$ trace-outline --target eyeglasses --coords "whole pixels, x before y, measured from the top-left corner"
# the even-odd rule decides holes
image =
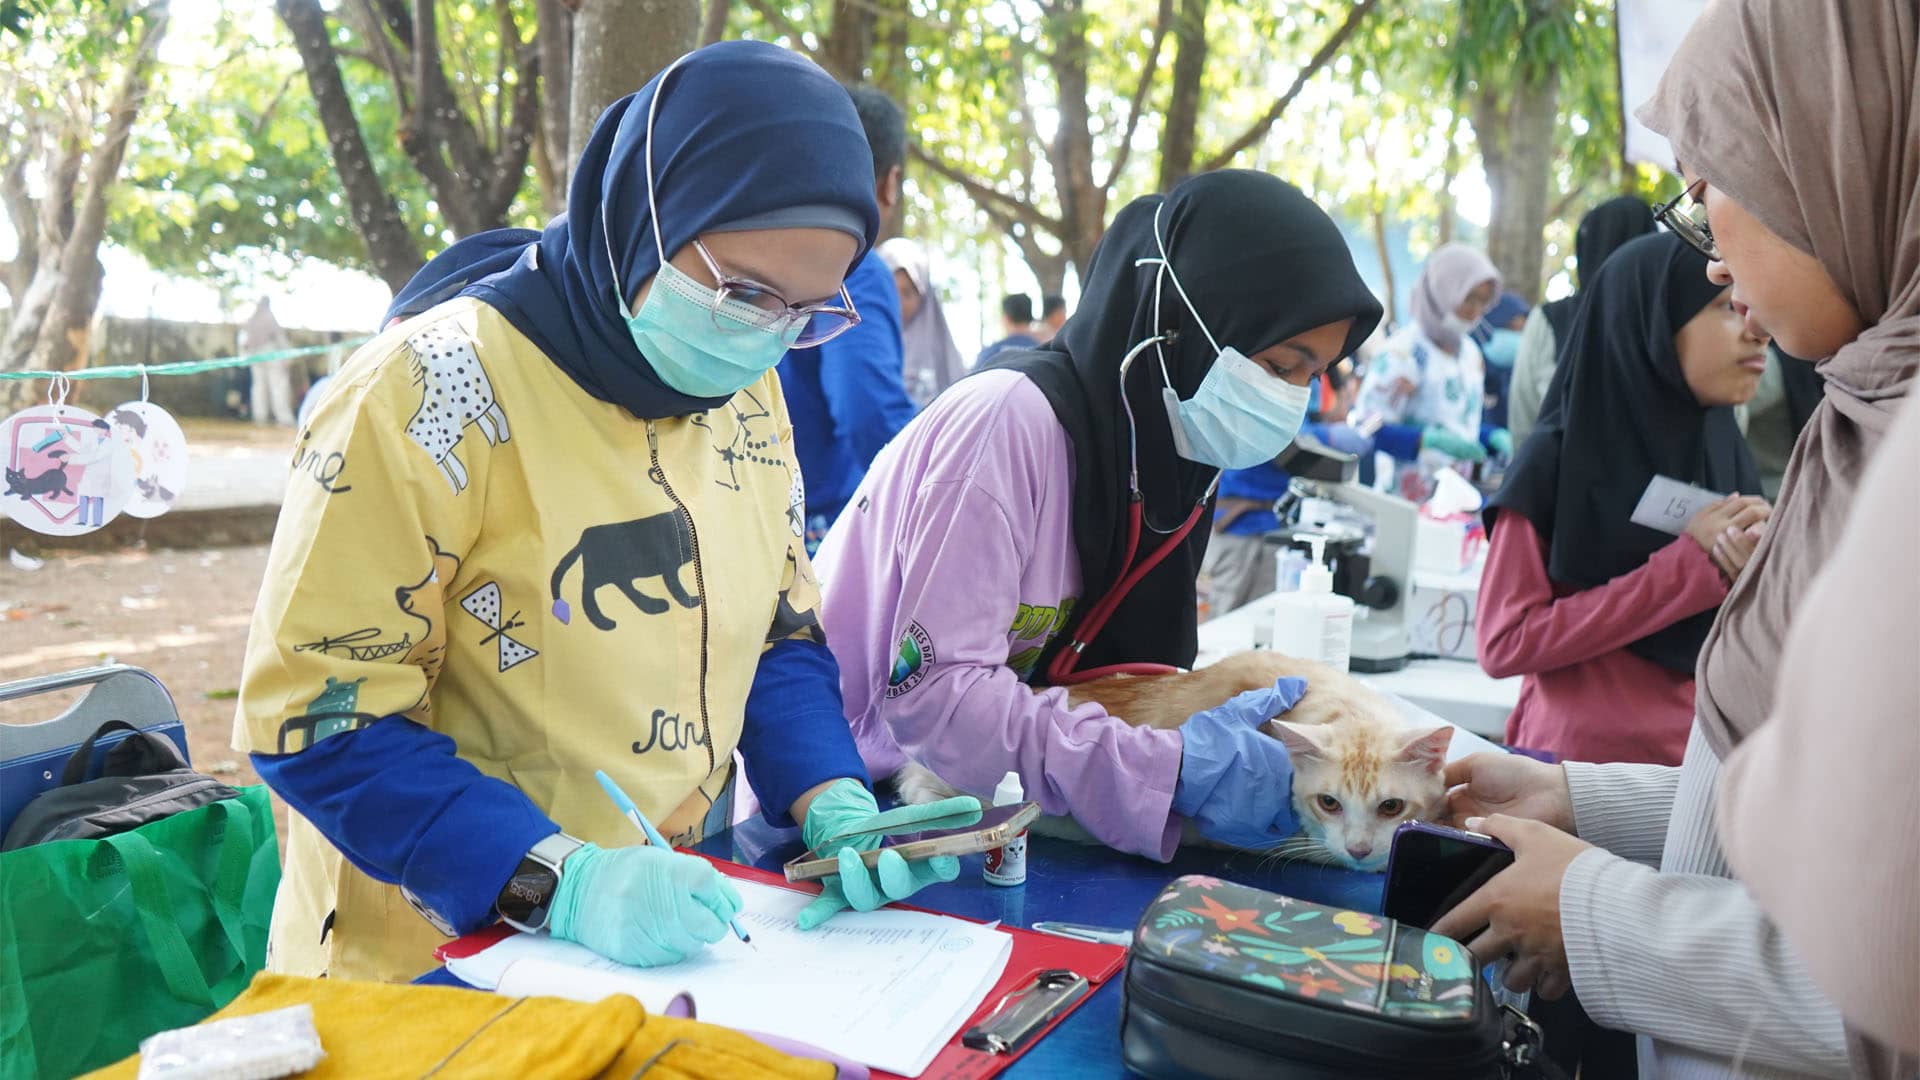
[[[1691,247],[1710,261],[1720,261],[1721,257],[1710,227],[1704,202],[1698,200],[1696,192],[1704,187],[1706,181],[1702,178],[1689,185],[1674,199],[1658,207],[1653,211],[1655,218]]]
[[[791,305],[778,292],[760,283],[725,274],[703,242],[696,238],[691,242],[717,283],[713,308],[714,324],[720,331],[731,333],[751,330],[766,330],[782,337],[793,335],[789,348],[816,347],[843,334],[861,321],[844,286],[839,289],[838,301],[800,306]]]

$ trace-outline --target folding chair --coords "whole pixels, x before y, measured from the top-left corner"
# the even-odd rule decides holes
[[[177,745],[184,759],[188,756],[187,735],[170,694],[152,673],[131,665],[106,665],[0,683],[0,702],[18,700],[83,686],[90,687],[84,697],[54,718],[31,724],[0,724],[0,836],[4,834],[21,808],[36,796],[59,785],[59,777],[68,759],[101,724],[114,719],[125,720],[143,731],[164,735]],[[119,731],[102,738],[94,745],[92,767],[107,751],[132,733]]]

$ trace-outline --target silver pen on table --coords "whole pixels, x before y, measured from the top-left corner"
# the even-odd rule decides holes
[[[1039,932],[1080,941],[1127,946],[1131,945],[1133,938],[1132,931],[1124,928],[1108,927],[1057,921],[1040,921],[1032,924],[1032,929]]]

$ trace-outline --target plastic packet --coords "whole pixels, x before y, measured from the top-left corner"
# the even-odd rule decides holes
[[[158,1033],[142,1041],[138,1080],[271,1080],[311,1070],[325,1057],[313,1020],[311,1005],[302,1004],[277,1010]]]

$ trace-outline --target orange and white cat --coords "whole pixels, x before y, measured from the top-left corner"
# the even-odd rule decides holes
[[[1263,729],[1286,745],[1294,767],[1292,802],[1303,832],[1273,849],[1276,853],[1370,871],[1385,869],[1394,830],[1409,819],[1433,820],[1442,812],[1446,790],[1441,771],[1454,728],[1444,724],[1429,728],[1409,727],[1393,704],[1343,671],[1267,651],[1252,651],[1232,656],[1190,673],[1101,679],[1069,688],[1069,703],[1095,702],[1129,725],[1175,730],[1194,714],[1212,708],[1245,691],[1270,686],[1280,677],[1302,677],[1309,687],[1301,701],[1281,718],[1270,719]],[[910,763],[894,779],[903,802],[927,802],[958,793],[930,771]],[[1035,831],[1089,841],[1089,835],[1069,818],[1049,818],[1036,825]],[[1204,842],[1189,828],[1185,843]]]

